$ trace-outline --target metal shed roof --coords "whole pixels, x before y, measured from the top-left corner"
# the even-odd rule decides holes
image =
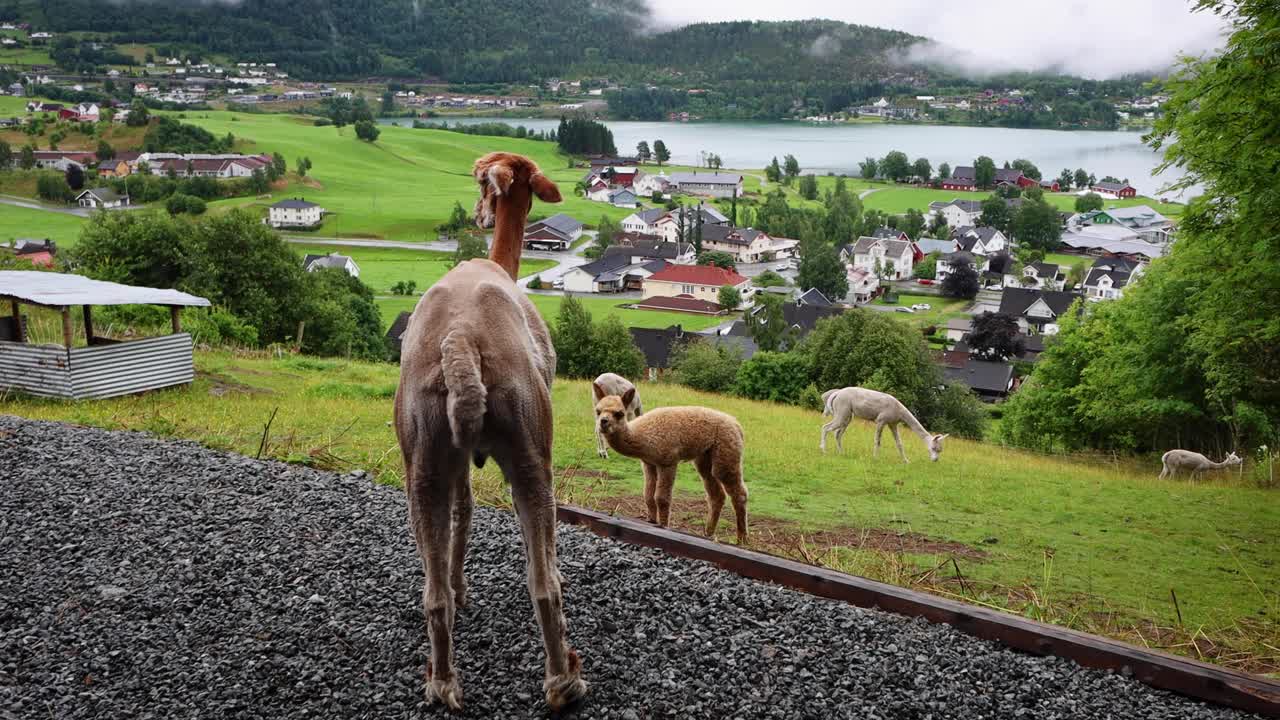
[[[28,271],[0,271],[0,295],[35,304],[53,306],[86,305],[116,305],[139,304],[179,306],[211,306],[210,300],[175,290],[138,287],[90,279],[79,275]]]

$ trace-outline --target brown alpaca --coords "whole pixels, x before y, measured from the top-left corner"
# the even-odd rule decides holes
[[[651,410],[629,422],[626,412],[634,399],[635,389],[628,390],[621,396],[607,395],[601,385],[593,384],[599,429],[614,450],[623,455],[641,460],[645,479],[644,494],[649,521],[664,527],[668,526],[671,500],[679,462],[692,460],[703,482],[708,504],[705,534],[713,538],[727,493],[735,510],[738,545],[747,543],[747,489],[742,478],[742,463],[744,436],[740,424],[730,415],[704,407],[667,407]]]
[[[452,632],[456,610],[467,602],[464,562],[472,512],[469,460],[480,466],[492,456],[510,485],[526,549],[528,587],[543,637],[546,659],[543,685],[547,703],[557,710],[585,695],[579,659],[567,644],[555,543],[556,509],[551,483],[552,409],[549,390],[555,373],[556,356],[544,321],[528,298],[515,287],[523,229],[534,195],[548,203],[562,200],[556,186],[526,157],[496,152],[477,160],[473,171],[482,191],[476,214],[481,227],[496,224],[490,258],[460,263],[421,298],[404,333],[400,383],[395,400],[395,425],[404,460],[409,519],[426,575],[423,600],[431,653],[427,668],[427,698],[459,710],[463,696],[453,657]]]

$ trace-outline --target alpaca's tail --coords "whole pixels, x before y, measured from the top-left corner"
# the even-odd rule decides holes
[[[448,333],[441,342],[442,370],[448,395],[447,412],[454,446],[460,449],[472,448],[482,428],[486,408],[487,390],[483,384],[481,376],[481,357],[465,331],[455,330]]]
[[[824,403],[823,416],[829,416],[833,414],[832,400],[839,389],[837,388],[826,391],[821,395]]]

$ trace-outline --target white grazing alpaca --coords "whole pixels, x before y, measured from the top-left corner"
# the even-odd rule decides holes
[[[600,398],[594,388],[598,387],[604,391],[604,396],[615,396],[623,397],[628,390],[632,390],[631,401],[626,408],[627,420],[631,421],[642,415],[643,411],[640,398],[633,383],[615,373],[604,373],[597,377],[593,384],[593,426],[595,434],[598,454],[602,458],[608,459],[607,445],[598,425],[595,421],[594,403]]]
[[[1189,471],[1194,481],[1202,471],[1224,468],[1239,465],[1244,461],[1233,451],[1221,462],[1215,462],[1210,460],[1202,454],[1182,449],[1175,449],[1167,452],[1162,456],[1163,469],[1158,478],[1162,479],[1175,476],[1178,471]]]
[[[842,437],[853,417],[875,422],[876,430],[873,456],[878,457],[884,426],[889,426],[903,462],[908,462],[898,431],[898,424],[904,424],[923,440],[929,453],[931,461],[937,461],[943,448],[943,440],[949,435],[945,434],[934,435],[928,432],[907,408],[893,396],[886,393],[857,387],[830,390],[823,394],[824,404],[824,414],[833,416],[832,421],[823,425],[820,448],[824,453],[826,436],[830,432],[834,432],[838,449],[843,452]]]

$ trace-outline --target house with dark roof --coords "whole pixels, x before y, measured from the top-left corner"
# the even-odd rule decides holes
[[[843,307],[831,304],[820,304],[826,297],[812,289],[797,298],[782,305],[783,317],[787,327],[783,340],[783,347],[790,347],[814,330],[821,320],[842,315],[847,309]],[[731,336],[750,337],[749,323],[764,321],[764,305],[759,305],[744,314],[743,319],[735,322],[725,334]],[[807,294],[810,300],[803,300]]]
[[[662,259],[674,264],[693,264],[695,260],[695,251],[693,245],[688,243],[666,242],[661,239],[630,235],[623,235],[616,238],[615,244],[605,249],[605,255],[624,254],[631,258],[633,263],[651,259]]]
[[[1105,197],[1120,198],[1135,198],[1138,190],[1127,183],[1119,182],[1099,181],[1090,186],[1090,190],[1100,194]]]
[[[320,205],[306,201],[301,198],[287,198],[279,201],[269,206],[268,222],[274,228],[314,228],[320,224],[324,210]]]
[[[678,191],[682,193],[722,198],[727,197],[741,196],[743,188],[743,179],[741,174],[715,171],[707,172],[685,172],[675,172],[670,177],[670,183]]]
[[[720,288],[727,285],[739,289],[744,307],[750,305],[752,290],[750,279],[740,275],[734,271],[710,265],[671,265],[652,275],[643,282],[643,296],[646,300],[655,296],[674,297],[683,295],[718,304]]]
[[[312,272],[322,269],[340,269],[353,277],[360,277],[360,268],[351,257],[335,253],[325,255],[307,254],[304,258],[304,271]]]
[[[1092,300],[1114,299],[1122,297],[1126,287],[1140,276],[1145,271],[1145,264],[1117,257],[1097,258],[1087,273],[1082,285],[1086,297]]]
[[[552,216],[527,225],[524,232],[524,245],[527,249],[544,250],[566,250],[581,237],[583,230],[583,224],[574,218],[564,213],[558,213]]]
[[[695,334],[684,332],[680,325],[673,325],[663,329],[639,328],[628,328],[633,341],[645,357],[646,375],[650,380],[656,380],[671,367],[673,355],[680,347],[701,337]]]
[[[640,290],[643,286],[643,281],[668,265],[667,261],[660,259],[641,258],[636,260],[626,253],[611,253],[604,256],[593,262],[570,269],[561,275],[564,292],[577,293],[619,292],[627,290]]]
[[[402,310],[387,331],[385,338],[393,360],[398,362],[400,357],[402,345],[402,337],[406,329],[412,312]]]
[[[738,228],[728,225],[703,225],[702,229],[702,244],[704,251],[716,251],[728,253],[739,263],[755,263],[774,257],[774,239],[764,232],[750,228]]]
[[[1005,288],[1002,292],[998,312],[1014,317],[1025,334],[1033,328],[1046,334],[1053,334],[1057,332],[1059,320],[1081,296],[1075,293],[1021,288]]]
[[[998,402],[1007,397],[1014,388],[1013,366],[1009,363],[977,360],[964,354],[963,363],[956,363],[960,356],[954,356],[953,364],[944,365],[943,370],[944,381],[948,383],[959,383],[970,389],[982,400],[988,402]]]
[[[955,228],[966,226],[973,226],[977,224],[982,213],[981,201],[973,200],[954,199],[948,202],[935,201],[930,203],[930,214],[935,217],[940,216],[945,219],[948,227]]]
[[[654,208],[650,209],[639,210],[623,219],[619,225],[624,232],[650,235],[657,235],[659,231],[657,225],[657,221],[669,212],[664,208]]]
[[[1009,244],[1007,237],[997,229],[986,226],[973,227],[969,226],[962,226],[954,229],[951,234],[956,250],[968,252],[978,256],[988,256],[1008,248]]]
[[[941,255],[936,262],[935,279],[939,282],[943,281],[960,267],[967,266],[973,269],[976,273],[979,269],[979,265],[973,253],[961,250]]]
[[[911,277],[915,254],[913,244],[908,241],[893,239],[861,237],[850,250],[846,249],[842,252],[842,259],[853,266],[892,280],[899,280]],[[848,254],[852,254],[852,260],[848,259]]]
[[[1060,291],[1064,289],[1066,276],[1062,267],[1055,263],[1035,262],[1024,266],[1019,274],[1004,273],[1002,279],[1002,287],[1046,289]]]
[[[122,195],[109,188],[91,188],[84,190],[76,196],[76,203],[82,207],[102,209],[111,209],[129,205],[130,201],[128,195]]]
[[[694,227],[700,220],[703,226],[704,234],[708,225],[725,225],[729,224],[729,219],[712,206],[701,204],[697,206],[686,206],[666,213],[655,222],[657,233],[669,242],[674,242],[679,239],[681,217],[683,216],[685,227],[685,236],[688,240],[693,237]]]
[[[977,189],[974,178],[970,177],[962,177],[953,175],[952,177],[941,180],[941,188],[946,190],[972,192]]]

